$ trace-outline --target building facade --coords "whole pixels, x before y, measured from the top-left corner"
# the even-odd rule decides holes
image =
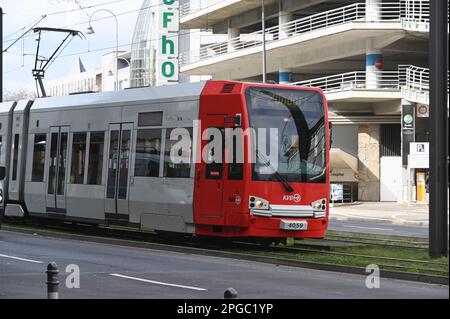
[[[261,1],[216,0],[180,1],[180,29],[207,29],[221,39],[215,43],[180,53],[180,74],[187,76],[209,74],[215,79],[261,82],[262,78],[262,58],[263,38],[266,44],[267,80],[281,84],[319,87],[323,89],[327,97],[330,110],[330,120],[333,125],[333,143],[331,151],[331,169],[332,183],[343,187],[343,201],[423,201],[422,194],[418,193],[417,183],[426,179],[427,169],[426,154],[411,153],[410,148],[427,143],[428,73],[429,0],[399,0],[395,1],[369,0],[354,1],[344,0],[265,0],[265,33],[262,32],[262,12]]]
[[[47,84],[48,90],[48,95],[53,96],[59,96],[87,92],[114,91],[117,85],[120,91],[129,87],[130,59],[130,52],[119,52],[117,60],[118,80],[117,84],[115,75],[116,69],[115,60],[116,52],[111,52],[102,56],[100,67],[90,70],[86,69],[81,59],[77,57],[72,67],[66,76],[49,80]]]

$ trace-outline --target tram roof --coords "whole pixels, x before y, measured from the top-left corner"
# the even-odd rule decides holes
[[[15,103],[14,101],[6,101],[8,102],[4,102],[0,103],[0,114],[4,113],[8,113]]]
[[[184,101],[188,99],[194,100],[199,98],[206,82],[198,82],[196,83],[185,83],[181,84],[155,87],[135,88],[118,91],[78,94],[66,96],[51,97],[36,99],[31,109],[34,110],[40,110],[54,108],[74,108],[80,106],[93,106],[120,105],[124,103],[127,105],[137,104],[141,102],[155,102],[162,100]],[[26,102],[23,106],[25,108]],[[22,100],[18,103],[21,104]]]

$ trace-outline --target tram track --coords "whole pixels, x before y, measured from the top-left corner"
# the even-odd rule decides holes
[[[448,284],[448,264],[441,262],[434,261],[359,254],[337,251],[330,251],[305,247],[299,247],[297,242],[292,246],[277,245],[267,246],[241,240],[226,241],[218,240],[200,240],[184,236],[171,238],[154,232],[115,226],[97,226],[68,223],[60,223],[42,224],[42,221],[35,222],[6,220],[5,230],[16,231],[26,230],[37,233],[41,231],[48,232],[63,233],[81,236],[106,237],[111,239],[124,240],[157,245],[161,249],[170,249],[175,247],[182,252],[183,248],[187,250],[194,249],[197,253],[206,254],[221,251],[233,258],[238,257],[250,258],[252,256],[257,260],[268,260],[274,263],[286,264],[297,263],[302,267],[322,269],[320,265],[327,269],[338,268],[342,271],[343,267],[352,268],[358,268],[351,265],[326,261],[327,257],[332,259],[367,260],[366,264],[375,263],[386,273],[394,278],[398,277],[413,280],[418,278],[422,281]],[[307,258],[311,256],[319,256],[322,261],[318,262]],[[377,243],[368,243],[363,241],[359,244],[370,246]],[[361,266],[359,270],[355,269],[349,272],[361,273]],[[406,249],[423,249],[410,246]],[[396,248],[403,248],[405,245],[397,245]],[[340,236],[346,244],[345,236]]]

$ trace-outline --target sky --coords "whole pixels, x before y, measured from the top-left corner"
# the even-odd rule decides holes
[[[119,25],[119,50],[130,51],[134,28],[138,14],[144,0],[0,0],[0,5],[4,13],[3,45],[5,49],[27,29],[44,15],[48,16],[36,26],[39,27],[67,28],[81,31],[87,39],[74,38],[47,71],[44,82],[64,76],[69,73],[76,59],[80,57],[87,69],[91,69],[101,66],[101,55],[115,50],[116,41],[115,32],[116,23],[111,14],[103,11],[95,12],[100,9],[109,9],[117,16]],[[19,41],[4,54],[4,90],[14,91],[25,88],[35,92],[35,82],[32,76],[36,49],[36,35],[31,31],[24,39]],[[61,42],[62,34],[43,34],[41,51],[47,58]],[[92,14],[92,27],[96,33],[91,35],[86,34],[89,18]]]

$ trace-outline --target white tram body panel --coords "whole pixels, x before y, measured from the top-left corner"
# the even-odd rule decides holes
[[[1,135],[4,143],[8,140],[11,146],[10,154],[3,152],[10,147],[3,147],[0,156],[1,164],[9,168],[6,179],[7,201],[6,215],[18,215],[19,209],[33,216],[102,223],[110,221],[135,224],[147,228],[187,233],[195,233],[193,211],[194,165],[190,164],[183,176],[168,176],[165,171],[171,169],[164,163],[167,156],[165,145],[171,129],[183,127],[193,131],[193,124],[198,119],[200,96],[205,82],[162,87],[133,89],[119,92],[107,92],[38,99],[34,101],[21,101],[16,104],[0,103]],[[10,166],[6,161],[9,157]]]

